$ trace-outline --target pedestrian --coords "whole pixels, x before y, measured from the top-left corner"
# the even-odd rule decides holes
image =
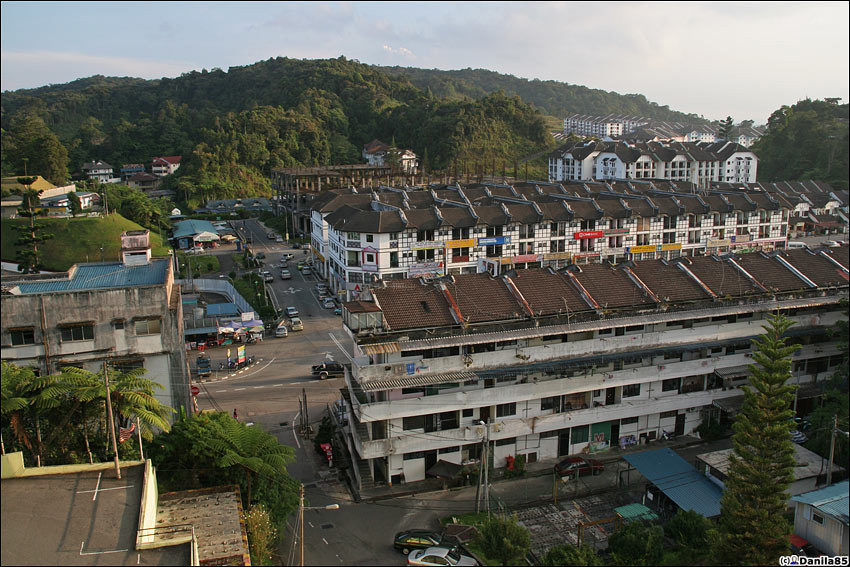
[[[238,420],[238,417],[236,408],[234,408],[233,413],[233,418],[236,420]]]

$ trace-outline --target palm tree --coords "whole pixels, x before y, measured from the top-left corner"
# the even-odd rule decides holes
[[[255,427],[250,427],[231,418],[218,420],[221,435],[211,439],[211,448],[219,454],[218,465],[225,467],[239,466],[248,473],[247,500],[247,505],[251,506],[251,493],[253,475],[262,475],[270,477],[274,477],[287,474],[286,465],[295,460],[294,452],[291,447],[281,445],[275,437]]]
[[[10,363],[3,361],[0,382],[2,382],[2,416],[8,419],[16,440],[28,449],[34,451],[37,464],[41,466],[43,446],[41,435],[41,418],[46,411],[60,406],[63,390],[60,377],[55,375],[37,376],[31,367],[22,368]],[[35,440],[27,429],[30,422],[35,426]]]

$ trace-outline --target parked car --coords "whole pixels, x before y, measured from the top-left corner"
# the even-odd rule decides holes
[[[290,320],[290,324],[292,332],[293,331],[303,331],[304,327],[303,323],[300,318],[296,317]]]
[[[268,232],[267,238],[270,240],[274,240],[276,237],[274,233],[270,232],[269,234]]]
[[[284,338],[288,336],[288,330],[285,322],[281,322],[275,329],[275,337]]]
[[[282,280],[291,279],[291,274],[288,269],[282,269],[280,273],[280,276]]]
[[[604,471],[604,464],[597,460],[576,456],[574,457],[569,457],[556,464],[554,468],[556,474],[563,476],[568,476],[581,475],[591,473],[596,476]]]
[[[299,271],[303,269],[304,268],[306,264],[302,261],[298,261],[297,265],[296,266]]]
[[[337,306],[336,305],[332,298],[325,298],[322,303],[323,308],[328,309],[332,309]]]
[[[286,253],[282,255],[282,260],[289,260],[293,258],[293,255],[290,253]]]
[[[288,306],[286,309],[286,315],[290,318],[298,317],[299,313],[297,309],[296,308],[292,306]]]
[[[310,267],[308,266],[304,266],[302,269],[302,274],[305,275],[311,275],[312,272]]]
[[[453,548],[441,547],[430,547],[422,550],[414,550],[408,556],[408,565],[423,566],[476,566],[479,564],[473,558],[463,555]]]
[[[344,376],[345,369],[343,364],[333,361],[330,361],[311,366],[313,378],[325,379],[333,377],[339,377]]]
[[[262,277],[264,281],[264,282],[269,283],[273,282],[274,278],[272,274],[268,271],[264,271],[260,273]]]
[[[275,242],[278,243],[283,243],[283,238],[280,236],[276,236],[275,238]]]
[[[821,246],[832,247],[839,247],[842,245],[838,242],[833,240],[826,240],[821,243],[823,245]]]
[[[418,549],[425,549],[443,544],[449,543],[442,534],[431,530],[419,529],[411,529],[399,532],[395,535],[394,542],[395,549],[400,551],[405,555],[409,555],[411,551]],[[457,542],[452,539],[449,545],[444,545],[445,547],[454,546]]]
[[[333,310],[333,314],[341,317],[342,311],[340,307],[338,307]]]

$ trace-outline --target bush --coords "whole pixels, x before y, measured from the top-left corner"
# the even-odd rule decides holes
[[[505,469],[504,478],[507,479],[519,477],[525,474],[526,466],[526,455],[519,455],[515,457],[514,466],[514,470]]]
[[[476,543],[483,549],[488,557],[498,560],[502,566],[524,564],[526,556],[530,549],[531,542],[529,530],[517,523],[516,515],[509,517],[494,516],[484,524]]]
[[[262,504],[256,504],[247,512],[243,512],[242,517],[246,527],[252,565],[272,565],[272,555],[276,546],[278,537],[277,531],[273,526],[268,512]]]

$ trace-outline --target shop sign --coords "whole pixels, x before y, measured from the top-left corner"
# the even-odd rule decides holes
[[[349,241],[345,241],[345,247],[348,248],[359,248],[361,247],[361,243],[360,241],[348,240]]]
[[[717,239],[719,240],[709,240],[706,245],[708,247],[717,247],[728,246],[732,243],[731,239],[721,239],[723,240]]]
[[[411,265],[408,269],[408,277],[416,277],[440,275],[442,271],[442,263],[432,262],[423,262]]]
[[[476,239],[472,238],[470,239],[450,240],[445,243],[447,248],[459,248],[472,247],[476,246]]]
[[[603,233],[604,236],[611,236],[624,235],[629,234],[629,229],[625,228],[619,229],[612,229],[604,230]]]
[[[537,262],[539,258],[537,254],[527,254],[525,255],[521,255],[515,256],[511,258],[511,263],[520,263]]]
[[[555,253],[549,253],[543,254],[543,261],[558,260],[569,260],[572,255],[570,252],[557,252]]]
[[[605,236],[604,231],[599,230],[597,231],[583,231],[574,233],[574,239],[578,240],[583,239],[595,238],[599,238]]]
[[[681,250],[682,248],[682,244],[680,243],[668,243],[670,244],[665,244],[661,245],[661,251],[677,250]]]
[[[325,262],[325,259],[323,255],[319,253],[319,251],[314,247],[316,246],[311,246],[313,253],[321,262]]]
[[[589,252],[577,253],[573,254],[573,258],[579,258],[596,257],[600,256],[600,252],[596,251],[594,252]]]
[[[477,240],[478,246],[485,246],[498,245],[509,244],[511,241],[509,236],[496,236],[492,237],[478,238]]]
[[[747,234],[743,235],[735,235],[731,237],[731,241],[734,243],[741,243],[750,242],[751,240],[751,236],[750,234]]]
[[[639,246],[626,247],[630,253],[644,253],[653,252],[657,251],[657,245],[643,245]]]
[[[239,365],[240,364],[244,363],[246,360],[246,347],[243,345],[237,348],[237,357],[236,361]]]
[[[418,250],[429,249],[442,248],[444,244],[443,242],[435,241],[418,241],[414,242],[410,249],[413,250]]]

